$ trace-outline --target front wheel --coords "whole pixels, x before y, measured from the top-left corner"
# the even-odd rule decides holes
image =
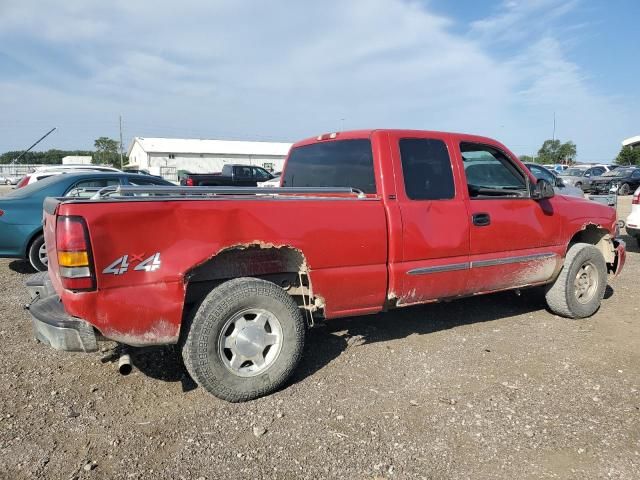
[[[28,258],[31,265],[34,269],[40,272],[48,270],[48,258],[43,234],[38,234],[31,243],[28,250]]]
[[[240,278],[223,283],[209,293],[185,327],[182,343],[182,353],[185,365],[192,378],[207,391],[222,399],[233,402],[247,401],[272,393],[283,385],[291,375],[301,359],[305,337],[305,324],[299,309],[293,298],[280,287],[264,280],[252,278]]]
[[[570,318],[583,318],[593,315],[599,308],[605,292],[607,281],[606,263],[600,250],[591,244],[577,243],[570,247],[565,258],[564,266],[555,281],[548,287],[545,298],[550,309],[556,314]]]

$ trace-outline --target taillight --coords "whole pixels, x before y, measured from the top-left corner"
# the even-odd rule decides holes
[[[25,186],[29,183],[30,175],[26,175],[17,183],[16,188],[21,188]]]
[[[633,195],[632,204],[640,204],[640,188],[638,188]]]
[[[75,216],[58,216],[56,230],[56,245],[59,269],[62,284],[65,289],[77,291],[95,290],[95,275],[87,227],[83,218]]]
[[[193,178],[189,177],[186,180],[186,186],[194,186],[194,182]]]

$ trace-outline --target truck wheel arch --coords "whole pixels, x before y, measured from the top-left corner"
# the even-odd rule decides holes
[[[278,285],[291,295],[307,317],[321,314],[324,307],[324,300],[313,291],[310,269],[306,258],[301,250],[288,245],[277,245],[258,241],[245,244],[240,244],[227,247],[219,251],[213,256],[191,269],[184,275],[186,291],[185,304],[196,307],[213,288],[231,279],[248,277],[264,279]],[[190,308],[185,308],[186,314]]]
[[[603,228],[599,225],[593,224],[588,224],[574,234],[567,245],[567,252],[575,243],[586,243],[596,246],[602,253],[607,264],[612,264],[615,260],[615,249],[612,240],[612,235],[607,229]]]
[[[24,244],[22,249],[24,257],[24,258],[28,259],[29,250],[31,246],[31,245],[34,241],[39,235],[43,234],[43,230],[41,226],[34,231],[30,234],[27,240]]]

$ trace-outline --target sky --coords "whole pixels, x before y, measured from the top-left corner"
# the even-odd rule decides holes
[[[579,162],[612,161],[625,138],[640,134],[640,62],[638,58],[640,3],[636,0],[325,0],[321,2],[286,0],[182,0],[178,2],[166,0],[0,0],[0,152],[25,149],[53,126],[58,129],[35,149],[92,149],[94,139],[103,135],[118,139],[121,114],[125,148],[133,136],[293,141],[327,132],[364,128],[410,128],[474,133],[499,139],[518,155],[535,154],[544,140],[554,136],[576,142]]]

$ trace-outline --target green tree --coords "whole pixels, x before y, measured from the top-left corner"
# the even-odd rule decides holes
[[[536,162],[536,158],[532,156],[528,155],[520,155],[519,158],[521,162],[526,163],[534,163]]]
[[[90,156],[94,153],[90,151],[71,150],[71,151],[51,149],[47,151],[30,151],[23,155],[18,162],[20,164],[60,164],[64,156]],[[20,151],[9,151],[0,155],[0,164],[10,164],[23,153]]]
[[[623,146],[616,158],[614,162],[619,165],[640,165],[640,148],[636,148],[626,147]]]
[[[570,164],[574,163],[577,153],[577,147],[571,140],[563,144],[559,139],[551,140],[544,140],[544,142],[538,153],[538,162],[545,164]]]
[[[118,141],[105,137],[100,137],[94,141],[94,146],[96,150],[92,161],[96,164],[110,164],[119,167],[120,161],[118,150],[120,146]]]

